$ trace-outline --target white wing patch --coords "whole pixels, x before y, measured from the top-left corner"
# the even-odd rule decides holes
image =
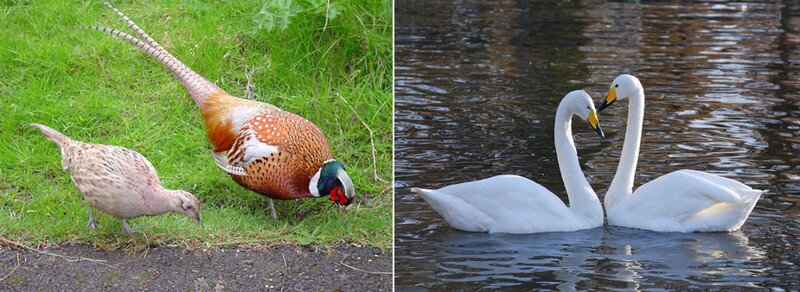
[[[215,163],[224,170],[229,173],[242,176],[246,176],[245,167],[257,159],[264,157],[268,157],[278,151],[278,147],[261,142],[258,137],[258,133],[252,129],[251,125],[245,125],[243,129],[235,142],[233,147],[226,153],[225,152],[215,153]]]
[[[232,126],[234,130],[241,130],[244,124],[248,121],[262,113],[263,109],[257,107],[245,106],[240,106],[232,109],[230,117],[231,118]]]
[[[267,157],[278,151],[278,147],[266,144],[262,142],[258,139],[258,133],[250,128],[248,126],[242,133],[244,140],[241,145],[233,154],[229,153],[228,157],[234,157],[241,156],[240,160],[237,164],[241,163],[247,165],[258,158]]]

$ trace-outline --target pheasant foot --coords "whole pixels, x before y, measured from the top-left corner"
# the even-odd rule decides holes
[[[93,217],[93,209],[90,205],[89,208],[89,217],[88,222],[86,226],[91,229],[95,229],[98,226],[95,221]]]
[[[129,227],[125,219],[122,219],[122,228],[121,232],[123,233],[130,234],[136,233],[134,232],[136,231],[130,228]]]

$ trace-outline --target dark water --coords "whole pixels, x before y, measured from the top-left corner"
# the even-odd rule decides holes
[[[657,3],[549,2],[503,1],[487,4],[477,1],[396,1],[396,285],[401,288],[590,288],[667,288],[800,287],[800,168],[800,2],[726,3],[719,2]],[[503,174],[518,174],[535,180],[567,200],[555,159],[552,125],[557,104],[568,91],[584,88],[599,104],[613,78],[622,73],[634,74],[642,80],[647,98],[643,142],[635,185],[682,168],[704,170],[738,180],[755,188],[768,189],[739,233],[677,234],[604,227],[580,232],[524,235],[473,234],[454,230],[418,197],[408,191],[411,186],[437,187]],[[583,169],[600,197],[604,194],[617,166],[628,102],[620,102],[599,116],[608,137],[600,140],[583,122],[573,124]]]

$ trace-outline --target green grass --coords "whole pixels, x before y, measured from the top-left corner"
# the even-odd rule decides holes
[[[279,220],[270,220],[267,198],[239,186],[214,165],[199,110],[179,83],[163,68],[128,43],[96,31],[73,29],[78,25],[99,25],[123,29],[132,33],[116,14],[99,2],[3,1],[0,17],[0,139],[0,236],[32,245],[82,242],[108,248],[167,244],[192,247],[216,247],[235,244],[255,246],[282,242],[328,246],[340,241],[390,248],[392,235],[392,210],[391,183],[374,180],[369,132],[355,116],[358,114],[374,132],[378,175],[388,180],[391,176],[391,44],[391,3],[385,1],[337,1],[341,14],[327,22],[323,14],[297,14],[285,30],[255,31],[253,17],[265,2],[259,1],[231,1],[208,3],[201,1],[113,1],[116,5],[180,60],[231,94],[244,97],[248,72],[252,72],[255,98],[300,115],[317,124],[326,135],[335,157],[344,163],[357,188],[357,201],[345,211],[326,198],[276,202]],[[154,164],[166,188],[189,190],[203,202],[201,225],[178,213],[132,219],[129,226],[142,232],[131,236],[119,234],[120,220],[100,213],[96,231],[86,228],[87,206],[61,166],[59,149],[34,129],[23,125],[31,121],[46,124],[78,140],[123,146],[141,153]],[[357,114],[340,100],[339,95],[345,97]],[[305,217],[295,215],[306,209]]]

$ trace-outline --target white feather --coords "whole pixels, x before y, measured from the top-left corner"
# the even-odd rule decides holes
[[[240,156],[242,158],[238,161],[232,161],[231,164],[238,166],[245,167],[258,158],[267,157],[279,150],[277,146],[269,145],[260,141],[258,137],[258,133],[248,126],[242,130],[240,139],[244,139],[238,148],[232,148],[228,153],[228,158]]]
[[[263,112],[263,109],[257,107],[247,106],[240,106],[232,108],[230,117],[234,131],[240,131],[244,123],[252,119],[258,115]]]
[[[452,185],[436,190],[412,188],[413,192],[417,193],[453,227],[460,230],[478,232],[522,234],[530,233],[574,231],[602,226],[602,213],[597,220],[587,220],[565,205],[557,196],[541,185],[526,178],[514,175],[501,175],[482,180]]]
[[[244,168],[236,166],[229,164],[228,160],[224,152],[215,152],[213,156],[215,164],[227,173],[236,175],[241,176],[248,176]]]
[[[247,165],[254,161],[255,159],[263,157],[267,157],[274,153],[278,151],[278,147],[266,144],[267,143],[260,142],[256,135],[257,135],[254,131],[250,130],[248,134],[251,135],[241,146],[242,151],[244,151],[244,155],[242,159],[242,164]]]
[[[342,184],[346,198],[351,199],[353,198],[355,189],[352,181],[348,174],[342,169],[340,169],[337,174],[337,177]]]
[[[318,182],[320,177],[321,167],[314,175],[311,179],[309,183],[309,192],[316,197],[320,196],[318,188]]]

